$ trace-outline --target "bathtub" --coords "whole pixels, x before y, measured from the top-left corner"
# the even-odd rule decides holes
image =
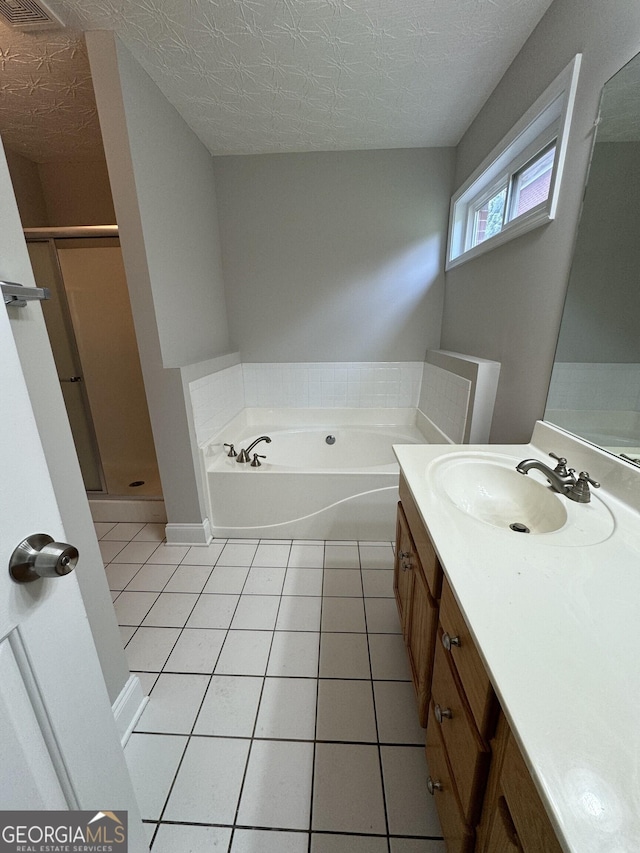
[[[347,415],[329,409],[322,418],[316,411],[315,422],[297,425],[266,420],[262,425],[252,422],[227,426],[222,435],[203,449],[212,534],[218,537],[288,539],[341,539],[394,540],[399,469],[392,448],[392,444],[425,443],[424,433],[415,425],[415,416],[405,415],[400,423],[366,423],[362,411],[351,417],[361,422],[345,422]],[[234,443],[236,450],[248,447],[257,437],[267,434],[272,443],[259,443],[254,452],[267,455],[258,469],[229,458],[222,442]],[[335,442],[327,443],[327,436],[335,437]]]

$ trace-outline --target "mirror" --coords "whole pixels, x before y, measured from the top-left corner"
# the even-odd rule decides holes
[[[595,140],[544,419],[605,449],[640,462],[640,61],[639,54],[610,80],[603,89],[600,118]]]

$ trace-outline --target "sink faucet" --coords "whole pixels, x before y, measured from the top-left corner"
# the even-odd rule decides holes
[[[543,473],[554,490],[574,501],[581,503],[588,503],[591,498],[589,483],[595,488],[601,486],[586,472],[580,472],[578,480],[575,476],[575,469],[567,469],[567,459],[550,452],[549,455],[557,461],[557,465],[553,470],[541,461],[534,459],[525,459],[515,467],[518,472],[525,475],[533,468]]]
[[[254,441],[247,449],[241,449],[237,456],[236,461],[240,463],[245,463],[250,461],[249,454],[257,444],[263,441],[267,443],[271,443],[271,438],[268,436],[261,436]]]

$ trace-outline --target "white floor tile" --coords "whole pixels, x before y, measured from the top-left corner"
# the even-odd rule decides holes
[[[250,569],[242,594],[263,595],[273,595],[280,596],[284,583],[286,568],[274,568],[255,566]]]
[[[203,593],[198,600],[187,622],[187,627],[194,628],[228,628],[232,619],[239,599],[238,595],[208,594]]]
[[[414,835],[442,837],[442,834],[433,797],[429,796],[426,786],[426,781],[428,774],[424,747],[382,746],[381,752],[386,800],[390,834],[403,835]]]
[[[364,610],[362,598],[333,597],[324,599],[322,614],[322,632],[365,632]]]
[[[139,628],[126,647],[125,654],[131,671],[135,670],[157,672],[161,671],[180,633],[180,628]]]
[[[227,633],[225,629],[194,629],[184,628],[164,667],[164,672],[212,673],[216,663]]]
[[[325,560],[324,564],[325,568],[360,568],[359,554],[357,545],[339,545],[327,544],[325,548]]]
[[[233,630],[229,631],[215,669],[215,674],[250,675],[265,675],[272,635],[272,631]]]
[[[148,697],[159,676],[158,673],[136,672],[131,672],[131,675],[137,676],[140,681],[144,695]]]
[[[198,593],[202,592],[208,578],[211,573],[211,567],[207,566],[188,565],[182,564],[175,570],[169,581],[164,589],[165,592],[193,592]]]
[[[286,567],[291,548],[291,544],[265,544],[261,543],[258,547],[253,560],[252,566],[273,567]]]
[[[135,541],[154,541],[159,543],[163,541],[165,537],[165,525],[161,523],[146,523],[139,533],[137,533],[133,539]]]
[[[368,637],[371,663],[372,675],[375,680],[394,680],[411,681],[411,674],[404,640],[401,634],[377,634],[369,633]]]
[[[136,626],[119,626],[120,633],[122,638],[123,647],[125,647],[131,639],[137,630]]]
[[[359,570],[349,569],[325,569],[324,574],[324,580],[323,595],[332,597],[339,596],[362,597],[363,593],[361,578]]]
[[[142,568],[142,564],[112,564],[106,566],[105,570],[110,590],[123,590],[129,584],[136,574]]]
[[[294,543],[291,549],[288,562],[288,566],[292,568],[322,568],[324,565],[324,544],[298,544]]]
[[[238,823],[250,826],[301,829],[309,829],[312,772],[313,766],[313,744],[305,742],[273,741],[255,740],[252,745],[238,816]],[[264,780],[269,780],[267,787]]]
[[[136,726],[136,731],[178,734],[190,734],[207,687],[209,677],[205,675],[167,674],[163,673],[159,676],[146,706]]]
[[[110,590],[110,594],[111,596],[112,602],[115,602],[116,598],[120,596],[120,591],[116,590]]]
[[[391,849],[391,853],[446,853],[446,842],[430,839],[390,838]]]
[[[239,544],[236,542],[228,542],[225,546],[217,563],[218,566],[241,566],[250,567],[257,548],[257,544]]]
[[[311,853],[387,853],[387,837],[363,836],[357,836],[342,834],[338,835],[317,833],[312,833],[311,840]]]
[[[289,596],[282,598],[276,624],[276,630],[303,631],[320,631],[320,624],[322,598],[318,596],[314,597]]]
[[[125,748],[125,757],[143,819],[158,820],[160,816],[188,739],[183,736],[154,735],[133,733],[130,737]]]
[[[219,558],[225,545],[222,543],[215,542],[207,546],[192,546],[188,551],[182,562],[182,565],[206,566],[213,567]]]
[[[122,548],[118,550],[117,554],[111,560],[111,562],[122,563],[145,563],[153,553],[158,546],[156,542],[151,542],[137,541],[135,542],[130,542]],[[112,543],[115,545],[119,545],[123,543]]]
[[[178,593],[164,592],[159,595],[156,601],[144,620],[143,626],[166,627],[183,627],[186,622],[198,599],[198,593]]]
[[[370,679],[370,671],[367,638],[365,634],[332,633],[324,633],[321,638],[320,657],[320,678],[331,678]]]
[[[374,683],[374,690],[379,739],[381,743],[425,745],[425,730],[419,725],[416,698],[412,682],[383,681]]]
[[[140,625],[158,597],[158,593],[150,592],[130,592],[126,591],[121,593],[114,605],[117,619],[119,624],[124,625],[131,625],[135,626]]]
[[[162,824],[159,828],[153,847],[153,853],[194,853],[227,853],[232,831],[231,828],[192,825]]]
[[[357,744],[329,744],[317,743],[316,748],[313,805],[313,830],[362,833],[386,833],[386,827],[378,751],[377,746]]]
[[[290,568],[287,569],[283,590],[285,596],[305,595],[316,596],[322,596],[323,580],[323,569],[310,570],[303,568]]]
[[[94,522],[94,526],[97,538],[102,539],[116,524],[116,522]]]
[[[267,675],[272,676],[307,677],[317,678],[319,642],[319,634],[310,632],[275,632],[268,664]]]
[[[156,566],[144,564],[132,579],[127,588],[128,591],[154,591],[158,592],[162,591],[173,574],[176,570],[175,566]],[[120,564],[122,568],[127,568],[131,564]],[[119,564],[111,564],[115,566]]]
[[[166,565],[170,564],[177,565],[181,563],[189,550],[189,546],[179,545],[160,544],[148,559],[148,562],[154,564],[162,564]]]
[[[285,678],[269,678],[265,680],[255,732],[255,737],[291,740],[314,740],[317,683],[315,679]]]
[[[213,570],[202,592],[209,593],[240,594],[242,591],[249,571],[249,567],[238,567],[216,566]]]
[[[362,577],[365,597],[387,597],[394,598],[393,581],[393,572],[381,570],[362,570]]]
[[[133,539],[144,527],[144,523],[120,522],[114,525],[102,538],[107,541],[114,540],[127,542]]]
[[[121,552],[126,546],[127,543],[101,540],[99,542],[99,547],[103,561],[105,564],[113,561],[117,554]],[[144,562],[144,559],[137,561],[130,561],[133,562]]]
[[[260,544],[281,545],[286,545],[291,546],[292,542],[292,539],[261,538],[259,541]]]
[[[232,824],[234,820],[250,743],[249,739],[191,737],[163,817],[169,821]]]
[[[361,543],[359,547],[360,553],[361,567],[364,569],[393,569],[394,563],[394,555],[391,545],[381,546],[368,546]]]
[[[307,853],[308,845],[308,834],[304,832],[287,832],[263,830],[235,829],[231,853]]]
[[[371,682],[363,680],[339,680],[321,679],[319,683],[316,736],[317,740],[361,742],[377,743],[377,736]]]
[[[263,681],[262,677],[214,675],[207,690],[206,696],[195,725],[194,734],[239,737],[252,737]]]
[[[401,633],[401,628],[395,599],[387,598],[366,598],[365,603],[367,626],[368,633]]]
[[[280,600],[278,596],[248,595],[243,594],[240,599],[230,627],[235,630],[243,629],[254,630],[273,630],[275,626]]]

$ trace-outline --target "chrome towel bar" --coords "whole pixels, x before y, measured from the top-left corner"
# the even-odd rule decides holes
[[[51,294],[49,288],[30,287],[13,282],[0,281],[0,287],[2,291],[3,300],[6,305],[11,305],[15,307],[24,307],[28,301],[37,300],[47,300],[51,298]]]

